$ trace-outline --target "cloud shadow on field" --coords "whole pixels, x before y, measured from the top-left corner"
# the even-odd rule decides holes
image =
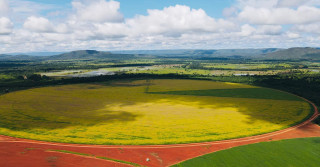
[[[153,84],[151,78],[150,80],[146,80],[146,82],[144,83],[136,83],[132,82],[135,80],[130,79],[124,80],[126,79],[123,79],[119,81],[115,80],[117,81],[101,82],[97,84],[101,85],[115,87],[139,87],[144,86],[149,87],[153,85],[155,84]]]
[[[284,107],[286,108],[290,114],[290,109],[296,110],[295,116],[299,116],[303,111],[302,109],[298,109],[290,107],[290,103],[291,104],[298,102],[304,102],[304,100],[298,97],[288,93],[277,90],[266,88],[237,88],[233,89],[219,89],[195,90],[175,91],[155,92],[149,91],[148,94],[155,94],[174,95],[191,96],[198,97],[196,96],[212,97],[237,98],[238,100],[231,101],[227,99],[219,101],[210,102],[218,108],[229,107],[234,107],[238,109],[238,112],[248,116],[246,123],[252,124],[258,120],[266,121],[275,124],[288,126],[285,122],[292,118],[289,114],[287,118],[284,115],[280,116],[275,113],[272,116],[267,110],[279,110],[276,101],[281,101],[289,105]],[[203,103],[203,105],[210,104],[209,100],[207,103],[200,102],[200,104]],[[268,101],[270,100],[277,100],[275,101]],[[178,99],[181,96],[177,96]]]
[[[261,120],[280,125],[287,119],[285,118],[277,119],[277,115],[271,115],[265,111],[271,107],[276,109],[276,104],[268,100],[280,100],[289,104],[295,103],[302,100],[297,97],[280,91],[263,88],[247,88],[225,89],[192,90],[180,91],[152,92],[152,84],[148,83],[131,84],[130,82],[124,83],[113,83],[110,85],[114,89],[120,88],[133,89],[137,87],[141,87],[143,91],[146,86],[150,91],[141,92],[135,96],[146,96],[143,98],[137,98],[128,92],[123,92],[122,96],[128,99],[116,103],[120,106],[116,111],[107,106],[113,102],[105,102],[105,99],[98,99],[104,96],[96,93],[102,88],[106,86],[104,84],[90,85],[83,85],[87,87],[67,86],[57,87],[50,94],[41,92],[33,95],[39,97],[39,103],[32,107],[29,112],[23,108],[31,105],[25,101],[26,106],[18,106],[23,102],[13,103],[11,110],[5,119],[0,120],[0,127],[6,128],[12,130],[31,130],[40,128],[49,130],[58,129],[62,129],[73,126],[94,126],[100,124],[121,123],[132,122],[137,120],[145,115],[139,114],[122,110],[120,108],[126,106],[133,107],[141,104],[165,101],[169,104],[175,105],[178,103],[184,104],[193,103],[200,109],[209,105],[214,108],[236,108],[241,113],[248,116],[247,123],[253,123],[258,120]],[[92,99],[79,97],[73,95],[67,98],[68,93],[79,91],[81,95],[84,87],[86,96],[95,96]],[[42,101],[40,95],[47,99]],[[47,105],[48,101],[51,103],[49,108]],[[230,124],[236,124],[236,122],[227,122]],[[225,98],[215,98],[217,97],[227,97]],[[206,97],[214,97],[212,98],[204,98]],[[45,109],[45,113],[41,113]],[[60,92],[61,94],[55,92]]]
[[[203,96],[208,96],[221,97],[242,98],[264,99],[279,100],[300,101],[302,101],[303,100],[298,97],[294,96],[289,96],[286,93],[269,89],[263,88],[238,88],[236,89],[218,89],[198,90],[177,91],[157,92],[149,92],[147,93],[156,94],[163,94],[178,95],[182,95]]]
[[[66,128],[72,126],[93,126],[97,124],[109,124],[119,122],[131,122],[136,120],[140,115],[124,111],[110,111],[106,112],[97,114],[93,113],[89,115],[75,118],[60,119],[49,119],[43,116],[38,116],[23,114],[23,111],[16,110],[12,110],[13,113],[19,114],[22,119],[14,121],[6,122],[8,121],[0,121],[0,127],[6,128],[12,130],[21,130],[36,129],[38,128],[51,130],[54,129],[61,129]]]

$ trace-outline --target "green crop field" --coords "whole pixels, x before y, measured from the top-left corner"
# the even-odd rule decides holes
[[[247,63],[240,64],[222,63],[204,63],[204,67],[209,68],[216,68],[233,69],[263,69],[270,68],[270,69],[278,67],[285,68],[287,68],[292,67],[288,64],[283,63],[275,64],[271,64],[257,63],[245,64]]]
[[[302,139],[294,139],[271,142],[266,142],[255,144],[242,146],[209,154],[186,161],[172,166],[175,167],[220,167],[224,166],[233,167],[244,166],[257,167],[255,166],[264,167],[300,167],[304,166],[309,167],[318,167],[320,163],[320,138],[304,138]]]
[[[219,140],[243,137],[270,132],[289,127],[300,122],[308,117],[312,110],[310,104],[298,97],[281,91],[247,85],[223,82],[202,81],[196,80],[158,79],[159,80],[116,81],[104,83],[67,85],[38,88],[10,93],[0,96],[0,134],[24,138],[48,141],[72,143],[101,144],[124,144],[131,145],[187,143]]]
[[[0,80],[5,79],[12,79],[15,78],[9,75],[0,74]]]

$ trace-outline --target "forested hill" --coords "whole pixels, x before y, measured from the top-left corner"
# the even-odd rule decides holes
[[[306,47],[304,48],[292,48],[281,50],[274,52],[266,54],[262,57],[261,58],[261,59],[280,60],[320,60],[320,49],[318,48],[314,48]]]
[[[14,61],[32,61],[39,60],[43,60],[45,59],[39,56],[35,56],[23,55],[12,55],[4,54],[0,54],[0,61],[9,61],[7,60]]]
[[[112,51],[112,53],[121,54],[141,54],[154,55],[162,57],[226,57],[232,57],[236,58],[237,57],[241,57],[256,56],[273,52],[280,50],[276,48],[267,48],[265,49],[228,49],[208,50],[197,49],[199,50],[192,49],[186,50],[187,49],[175,50],[138,50],[118,51]]]
[[[127,59],[135,57],[133,55],[123,54],[113,54],[109,52],[100,51],[92,50],[78,50],[80,51],[75,51],[64,53],[59,55],[51,56],[47,57],[48,60],[85,60],[102,59]]]
[[[232,49],[210,50],[165,50],[133,51],[117,51],[111,52],[91,50],[84,50],[74,51],[52,56],[40,56],[18,55],[10,55],[0,54],[0,61],[5,60],[15,61],[26,60],[31,61],[35,60],[39,61],[56,60],[121,60],[125,60],[139,58],[176,58],[181,59],[188,58],[199,59],[208,58],[204,60],[214,60],[214,58],[239,59],[267,60],[293,60],[297,61],[301,60],[320,61],[320,48],[315,48],[305,47],[303,48],[299,48],[279,49],[275,48],[259,49]]]

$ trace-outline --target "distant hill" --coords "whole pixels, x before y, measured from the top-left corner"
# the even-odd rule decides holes
[[[73,59],[89,59],[102,58],[108,56],[110,56],[111,53],[109,52],[101,52],[94,50],[80,50],[78,51],[74,51],[61,54],[52,56],[49,57],[49,59],[59,60],[60,59],[68,60]]]
[[[126,59],[135,57],[133,55],[123,54],[113,54],[109,52],[92,50],[80,50],[79,51],[75,51],[64,53],[59,55],[51,56],[50,56],[46,59],[53,60],[86,60],[103,59]]]
[[[278,60],[320,60],[320,49],[318,48],[302,47],[304,48],[295,47],[297,48],[292,48],[276,51],[277,52],[268,53],[262,56],[263,59]]]
[[[199,57],[197,56],[206,57],[248,57],[260,55],[268,53],[272,53],[281,49],[273,48],[268,48],[266,49],[230,49],[210,50],[181,50],[142,50],[122,51],[114,51],[111,53],[126,54],[144,54],[160,56],[169,57],[180,57],[178,56],[185,57]]]
[[[0,54],[0,59],[4,59],[5,58],[10,57],[10,55],[2,54]]]
[[[27,55],[14,55],[0,54],[0,60],[15,61],[27,61],[38,60],[42,60],[42,58],[40,57],[31,56]]]
[[[22,55],[37,56],[51,56],[61,54],[66,52],[23,52],[19,53],[9,53],[5,55]]]
[[[282,49],[274,48],[269,48],[265,49],[227,49],[217,50],[216,52],[212,53],[212,55],[220,57],[250,57],[257,56],[263,54],[272,53],[280,50]],[[199,54],[204,53],[202,52],[200,51]],[[203,52],[205,53],[207,52]]]
[[[116,60],[131,59],[135,57],[135,55],[125,54],[113,54],[109,52],[92,50],[80,50],[78,51],[74,51],[52,56],[39,56],[19,55],[13,55],[1,54],[0,56],[0,60],[13,61],[21,61],[28,60],[32,61],[37,60],[44,60],[42,61],[49,60],[96,60],[101,59]]]
[[[116,51],[108,52],[104,51],[88,50],[79,50],[51,56],[38,56],[20,55],[16,55],[0,54],[0,61],[6,60],[11,61],[34,61],[57,60],[101,60],[127,60],[137,58],[166,58],[164,57],[171,58],[175,57],[180,58],[190,58],[203,60],[234,59],[240,59],[247,58],[245,59],[268,60],[320,60],[320,49],[318,48],[302,47],[304,48],[298,48],[280,49],[276,48],[256,49],[232,49],[210,50],[147,50],[125,51]]]

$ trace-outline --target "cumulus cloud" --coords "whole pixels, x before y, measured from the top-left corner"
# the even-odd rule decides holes
[[[295,39],[300,38],[300,34],[292,32],[288,32],[287,31],[286,36],[291,39]]]
[[[45,13],[48,11],[59,10],[63,9],[57,5],[41,3],[27,0],[8,0],[10,8],[10,18],[15,22],[19,22],[20,25],[22,21],[23,23],[28,17],[33,16],[40,16],[45,17],[44,14]]]
[[[225,31],[233,27],[233,23],[222,19],[217,20],[207,15],[205,11],[201,9],[191,9],[191,7],[180,5],[173,6],[167,7],[162,10],[148,10],[148,15],[144,16],[145,15],[139,15],[132,19],[127,20],[127,23],[134,32],[137,33],[160,34],[178,36],[184,33],[188,33],[197,32],[199,33],[204,32],[220,32]]]
[[[248,6],[256,8],[295,8],[301,6],[315,6],[320,5],[320,1],[318,0],[236,0],[236,3],[233,5],[241,9]]]
[[[110,0],[111,1],[99,0],[76,0],[72,2],[72,7],[76,10],[76,14],[75,17],[80,20],[82,21],[103,22],[119,22],[123,21],[123,16],[119,11],[120,7],[120,3],[116,1]]]
[[[312,1],[310,0],[279,0],[277,6],[282,7],[296,7],[307,4]]]
[[[191,9],[190,7],[181,5],[167,7],[161,10],[148,10],[148,15],[137,15],[133,18],[124,20],[123,22],[96,22],[80,20],[73,17],[67,22],[69,29],[72,29],[77,39],[86,40],[112,40],[115,38],[122,38],[126,37],[139,38],[143,36],[147,37],[161,35],[174,37],[178,37],[184,34],[197,33],[219,33],[227,31],[234,28],[234,24],[232,22],[221,19],[215,19],[207,15],[205,11],[201,9]]]
[[[239,14],[239,19],[245,22],[247,22],[253,24],[272,24],[276,25],[291,24],[306,24],[314,22],[320,21],[320,10],[319,8],[306,6],[302,6],[296,9],[284,8],[263,8],[245,7]]]
[[[31,31],[43,33],[42,32],[48,33],[49,32],[53,32],[54,29],[52,23],[47,19],[43,17],[39,17],[31,16],[32,17],[28,17],[26,21],[24,22],[23,27]]]
[[[64,23],[61,23],[59,24],[54,27],[54,31],[57,33],[65,34],[70,32],[71,31],[69,26],[68,25]],[[51,25],[53,24],[48,24]]]
[[[10,10],[9,4],[7,0],[0,0],[0,16],[4,16],[8,15],[8,14]]]
[[[275,7],[278,3],[278,0],[237,0],[237,2],[236,6],[238,6],[240,8],[244,8],[249,6],[255,8],[271,8]]]
[[[99,36],[109,38],[119,38],[127,36],[130,32],[130,31],[126,25],[122,23],[117,24],[113,23],[105,23],[103,24],[96,24],[94,25],[96,30],[96,34]]]
[[[282,26],[278,25],[262,25],[264,26],[259,26],[257,30],[258,35],[259,34],[270,35],[280,35],[282,31]]]
[[[278,25],[266,25],[258,26],[254,27],[254,26],[247,24],[245,24],[241,26],[241,30],[238,34],[241,36],[248,37],[252,37],[258,35],[269,36],[280,35],[282,32],[282,26]]]
[[[237,13],[238,15],[238,9],[235,7],[228,7],[230,8],[225,8],[223,11],[223,16],[226,17],[232,17],[236,15]]]
[[[313,23],[315,24],[300,25],[294,26],[293,29],[299,32],[303,32],[316,34],[320,34],[320,23]]]
[[[11,33],[13,28],[13,23],[10,21],[11,20],[5,17],[0,17],[0,35],[9,35]]]
[[[241,37],[242,36],[249,36],[253,34],[256,30],[254,27],[248,24],[244,24],[246,25],[241,26],[241,32],[239,33]]]
[[[320,0],[238,0],[231,6],[225,8],[222,13],[224,17],[216,18],[208,15],[205,10],[182,5],[168,6],[161,9],[149,9],[145,15],[138,14],[131,18],[125,18],[120,11],[120,3],[114,0],[73,0],[70,9],[57,7],[43,3],[19,0],[0,0],[0,45],[4,47],[0,51],[17,51],[36,50],[57,50],[96,49],[100,50],[115,49],[156,49],[213,48],[284,47],[300,44],[318,45],[320,41],[319,35],[320,23]],[[29,41],[22,45],[20,41]]]

